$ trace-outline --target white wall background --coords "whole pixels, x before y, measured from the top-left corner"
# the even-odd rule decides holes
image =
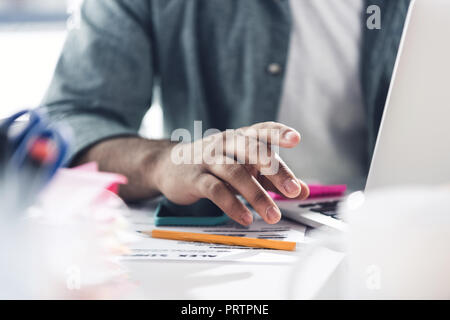
[[[66,25],[64,21],[55,22],[29,23],[7,23],[0,21],[0,120],[17,111],[24,108],[32,108],[38,106],[42,99],[49,84],[66,36]],[[142,127],[142,134],[149,137],[159,138],[162,134],[162,112],[159,105],[154,105],[145,118]],[[56,0],[46,0],[50,3]]]

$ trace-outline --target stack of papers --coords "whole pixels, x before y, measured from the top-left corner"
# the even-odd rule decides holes
[[[297,260],[301,246],[297,246],[297,252],[290,252],[275,250],[224,245],[193,242],[187,242],[174,240],[154,239],[144,234],[140,234],[141,240],[131,245],[131,253],[123,256],[123,260],[171,260],[194,261],[232,261],[253,262],[284,263]],[[219,226],[197,227],[161,227],[160,229],[164,230],[177,231],[235,236],[296,242],[301,243],[305,243],[305,237],[306,227],[297,223],[287,220],[283,220],[275,225],[267,225],[259,216],[255,215],[253,224],[249,227],[244,227],[230,220],[227,224]],[[144,211],[140,211],[134,213],[131,217],[131,221],[136,231],[147,231],[155,228],[153,222],[152,214]]]

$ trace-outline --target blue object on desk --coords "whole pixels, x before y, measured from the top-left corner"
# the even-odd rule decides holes
[[[221,225],[226,223],[230,220],[227,215],[211,201],[206,199],[202,199],[192,205],[184,206],[177,205],[165,198],[159,203],[159,204],[156,210],[154,222],[155,226],[212,226]]]
[[[24,173],[29,173],[30,171],[39,176],[40,187],[46,184],[53,177],[57,169],[63,166],[69,146],[58,130],[51,128],[43,115],[36,110],[25,110],[17,113],[0,123],[0,154],[0,171],[3,177],[14,179]],[[33,146],[38,142],[46,142],[53,147],[49,150],[51,157],[41,159],[37,159],[33,153]],[[23,116],[28,116],[28,120],[21,122],[17,121]]]

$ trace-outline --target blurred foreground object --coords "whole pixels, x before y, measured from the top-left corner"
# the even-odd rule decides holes
[[[380,190],[364,196],[360,193],[350,196],[342,211],[350,225],[350,230],[347,240],[349,256],[349,270],[345,298],[362,299],[450,299],[450,190],[446,188],[431,188],[410,187]]]
[[[59,129],[51,127],[44,114],[37,110],[25,110],[17,113],[0,123],[0,206],[4,215],[14,219],[33,204],[38,195],[55,174],[58,168],[64,165],[68,148],[67,140]]]
[[[127,277],[126,270],[122,268],[117,258],[128,251],[126,244],[134,241],[135,235],[128,227],[128,223],[124,215],[128,212],[126,206],[115,193],[119,184],[126,183],[126,179],[119,175],[98,172],[96,164],[89,164],[76,169],[60,169],[38,199],[37,204],[30,208],[26,217],[14,223],[2,221],[3,215],[0,216],[0,299],[96,299],[119,298],[132,286]]]

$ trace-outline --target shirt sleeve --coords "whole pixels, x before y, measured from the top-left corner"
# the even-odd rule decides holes
[[[81,9],[80,24],[73,27],[69,32],[52,81],[42,104],[53,124],[67,128],[71,133],[71,150],[69,155],[71,160],[82,150],[100,141],[114,136],[137,135],[143,116],[151,105],[153,81],[153,65],[151,33],[151,17],[149,1],[143,0],[85,0]]]

